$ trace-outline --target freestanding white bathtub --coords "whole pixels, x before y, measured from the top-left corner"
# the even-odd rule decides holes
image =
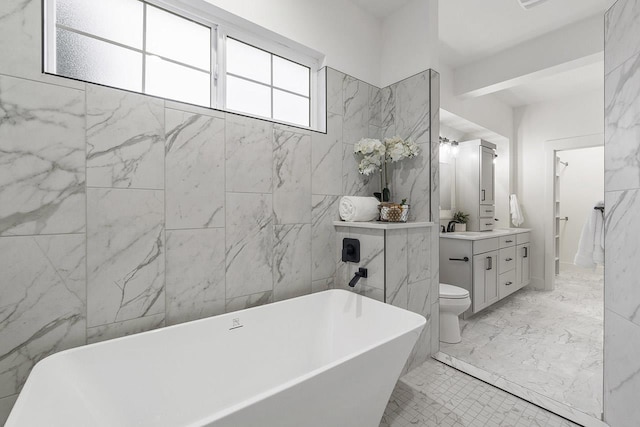
[[[168,426],[269,427],[377,427],[398,377],[425,323],[425,317],[346,291],[332,290],[293,299],[61,352],[42,360],[32,371],[7,422],[6,427],[42,426],[87,427]]]

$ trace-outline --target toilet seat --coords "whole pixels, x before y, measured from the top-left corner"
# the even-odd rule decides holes
[[[453,299],[463,299],[469,297],[469,292],[466,290],[457,286],[441,283],[440,285],[439,294],[440,298]]]

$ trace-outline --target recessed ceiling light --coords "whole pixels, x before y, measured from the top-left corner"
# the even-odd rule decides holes
[[[526,10],[528,10],[543,3],[547,1],[548,0],[518,0],[519,4]]]

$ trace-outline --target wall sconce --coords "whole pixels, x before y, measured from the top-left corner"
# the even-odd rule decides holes
[[[452,141],[445,137],[440,136],[439,139],[440,147],[443,151],[444,154],[449,155],[453,155],[453,157],[457,157],[459,150],[459,145],[458,141]]]

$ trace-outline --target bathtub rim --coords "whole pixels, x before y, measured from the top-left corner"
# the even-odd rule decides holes
[[[406,315],[416,318],[418,322],[415,326],[402,332],[388,335],[384,340],[377,340],[372,344],[364,346],[357,351],[336,359],[328,363],[254,395],[248,398],[189,424],[185,423],[183,427],[199,427],[221,419],[244,408],[248,407],[282,391],[292,387],[333,368],[393,341],[405,335],[416,333],[416,342],[428,320],[424,316],[405,309],[387,304],[357,293],[339,289],[331,289],[263,305],[212,316],[146,331],[65,350],[46,357],[37,363],[33,368],[28,378],[37,370],[41,370],[54,360],[69,354],[84,350],[88,347],[96,348],[118,341],[122,341],[137,338],[141,335],[158,333],[162,331],[174,328],[186,327],[191,324],[208,321],[213,318],[224,316],[231,316],[248,310],[259,309],[267,306],[271,307],[299,299],[311,298],[319,294],[348,294],[357,298],[366,298],[376,304],[382,304],[396,310],[404,311]],[[23,393],[31,388],[31,384],[27,379],[9,416],[9,420],[13,411],[23,405],[21,402]]]

